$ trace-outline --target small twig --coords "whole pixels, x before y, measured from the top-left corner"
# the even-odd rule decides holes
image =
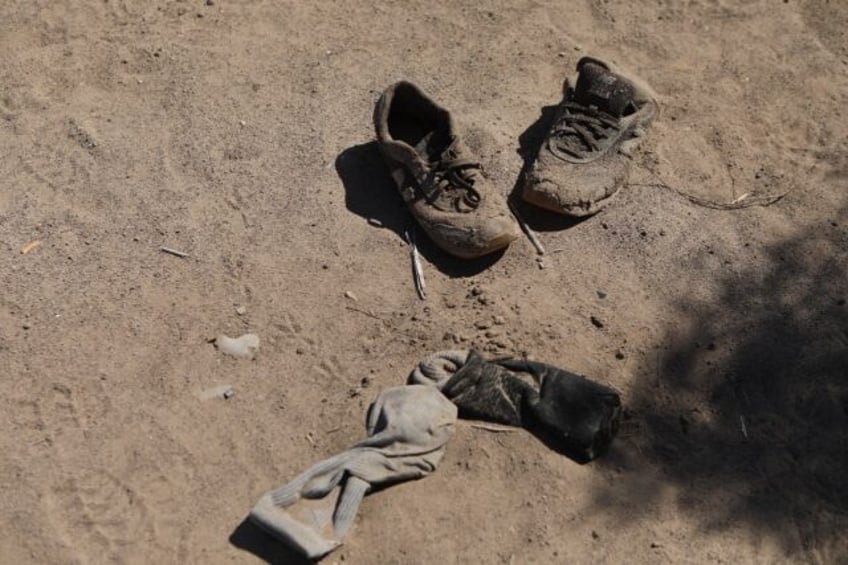
[[[509,206],[520,227],[536,250],[539,255],[544,255],[545,251],[543,246],[533,231],[529,227],[518,212],[515,206],[509,201]]]
[[[426,299],[425,290],[425,284],[423,274],[423,270],[414,237],[414,227],[412,231],[408,230],[405,233],[410,250],[410,254],[412,263],[415,287],[421,301]]]
[[[313,440],[311,432],[307,432],[309,433],[306,433],[305,437],[310,444],[313,448],[316,446],[314,439]]]
[[[21,248],[20,253],[21,255],[25,255],[37,247],[41,244],[41,240],[33,240]]]
[[[341,430],[341,427],[336,427],[324,432],[327,434],[331,434],[337,432]]]
[[[510,428],[494,426],[483,424],[469,424],[473,428],[480,429],[491,432],[498,433],[512,433],[518,430],[514,428]]]
[[[735,205],[744,200],[750,196],[750,193],[744,193],[729,203],[730,206]]]
[[[352,311],[357,312],[379,321],[384,322],[386,321],[382,318],[381,318],[372,312],[367,310],[362,309],[352,306],[346,306],[346,309]]]
[[[739,418],[740,422],[740,426],[741,432],[743,436],[746,440],[749,438],[744,416],[740,415]]]
[[[189,254],[172,248],[166,247],[161,247],[160,250],[161,251],[178,257],[185,258],[189,257]]]

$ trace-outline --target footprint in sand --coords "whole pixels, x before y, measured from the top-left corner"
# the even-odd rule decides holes
[[[104,470],[84,470],[78,475],[66,481],[48,495],[46,502],[49,509],[50,518],[59,532],[64,543],[84,555],[98,555],[98,560],[109,561],[118,559],[128,546],[148,543],[154,535],[148,508],[135,491],[115,476]]]

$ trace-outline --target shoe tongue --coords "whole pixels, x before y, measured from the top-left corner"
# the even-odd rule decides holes
[[[634,87],[629,81],[617,75],[601,65],[593,62],[587,62],[580,67],[578,80],[575,89],[574,97],[575,101],[586,106],[593,106],[615,117],[620,117],[627,112],[629,106],[633,105]]]

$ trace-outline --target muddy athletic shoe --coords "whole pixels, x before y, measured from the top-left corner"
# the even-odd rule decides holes
[[[399,82],[386,90],[377,103],[374,118],[379,147],[402,197],[413,215],[432,240],[445,251],[462,258],[478,257],[503,248],[518,237],[518,228],[503,198],[482,174],[481,166],[468,152],[454,128],[453,120],[449,112],[438,105],[411,83]]]
[[[525,201],[546,209],[573,216],[586,216],[598,212],[627,180],[630,168],[630,152],[637,146],[659,109],[655,96],[649,87],[636,78],[623,75],[611,65],[585,56],[577,63],[577,80],[567,80],[564,87],[564,99],[559,106],[551,129],[526,177],[522,196]]]

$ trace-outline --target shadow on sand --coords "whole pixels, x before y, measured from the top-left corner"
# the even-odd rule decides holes
[[[706,500],[720,500],[722,507],[706,526],[720,528],[744,524],[761,534],[771,534],[780,539],[787,553],[813,549],[824,562],[844,562],[848,557],[848,304],[848,255],[845,251],[847,244],[848,207],[835,215],[840,221],[820,224],[801,235],[763,250],[768,268],[747,268],[723,279],[716,299],[701,303],[684,296],[674,305],[676,318],[685,322],[669,329],[664,345],[657,349],[656,362],[644,367],[628,401],[632,418],[621,434],[680,488],[682,506],[696,508]],[[598,463],[615,466],[621,462],[612,457]],[[616,512],[613,503],[600,501],[611,512]],[[644,503],[657,493],[643,492]]]
[[[237,527],[230,536],[229,540],[232,545],[253,554],[267,563],[274,565],[309,565],[313,562],[272,537],[245,518]]]

